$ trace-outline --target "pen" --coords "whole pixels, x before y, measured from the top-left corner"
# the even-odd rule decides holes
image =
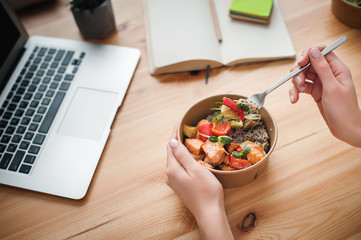
[[[209,3],[212,17],[215,28],[218,41],[221,42],[222,40],[222,38],[219,24],[216,12],[215,6],[213,0],[209,0]]]

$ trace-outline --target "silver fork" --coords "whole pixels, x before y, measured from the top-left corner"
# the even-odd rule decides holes
[[[262,93],[255,94],[248,98],[247,100],[249,100],[253,102],[257,105],[259,109],[263,106],[265,101],[265,97],[272,91],[277,88],[296,75],[302,71],[310,66],[310,61],[307,65],[300,67],[297,68],[291,72],[286,76]],[[326,55],[342,44],[347,40],[347,36],[343,36],[322,50],[321,53],[324,55]]]

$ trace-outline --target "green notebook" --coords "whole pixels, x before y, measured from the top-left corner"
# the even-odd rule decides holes
[[[233,0],[230,9],[230,16],[233,18],[237,18],[250,21],[254,21],[258,22],[267,23],[270,21],[273,5],[273,0]]]

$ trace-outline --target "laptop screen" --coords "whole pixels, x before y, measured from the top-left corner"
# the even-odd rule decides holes
[[[0,26],[1,32],[3,37],[0,46],[0,90],[1,92],[9,77],[9,73],[13,68],[17,60],[23,49],[23,46],[28,36],[25,30],[17,19],[15,15],[10,8],[5,0],[1,0],[0,7]]]

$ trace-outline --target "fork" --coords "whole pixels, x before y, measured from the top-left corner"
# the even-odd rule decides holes
[[[249,99],[246,99],[251,101],[257,105],[259,110],[262,106],[263,106],[265,101],[265,97],[272,91],[280,86],[290,79],[310,66],[310,62],[304,66],[296,68],[296,69],[291,72],[279,81],[262,93],[255,94],[248,98]],[[322,50],[321,53],[324,55],[326,55],[342,44],[347,40],[347,36],[342,36],[334,42]]]

